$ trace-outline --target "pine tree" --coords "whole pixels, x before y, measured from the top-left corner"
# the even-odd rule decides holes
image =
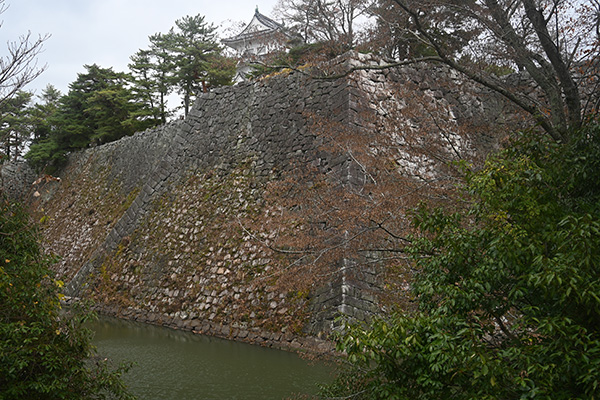
[[[151,119],[144,118],[140,112],[142,105],[134,101],[131,91],[128,87],[130,78],[126,73],[112,71],[112,68],[102,68],[95,64],[85,66],[86,73],[79,74],[77,80],[70,84],[70,89],[68,94],[60,98],[58,108],[48,120],[48,124],[52,127],[48,137],[41,139],[33,145],[26,157],[35,164],[42,167],[46,162],[61,163],[68,152],[84,148],[91,145],[101,144],[116,140],[147,128],[154,123]]]
[[[172,51],[176,62],[176,86],[178,91],[183,98],[184,114],[188,115],[193,97],[198,93],[206,90],[206,86],[211,82],[230,84],[234,71],[232,67],[224,75],[222,70],[215,68],[221,49],[216,40],[216,27],[206,23],[203,16],[199,15],[192,17],[188,16],[176,21],[176,29],[174,34]],[[217,79],[216,73],[225,77]]]
[[[0,140],[2,143],[2,159],[9,161],[13,161],[19,159],[22,155],[23,150],[30,138],[32,129],[31,124],[31,111],[29,105],[33,96],[30,92],[20,91],[0,105],[0,115],[2,119],[0,123]]]

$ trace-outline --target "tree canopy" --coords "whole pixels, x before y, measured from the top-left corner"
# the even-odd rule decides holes
[[[19,204],[12,203],[2,198],[0,202],[0,396],[3,400],[24,399],[103,399],[107,397],[125,399],[132,398],[125,390],[119,376],[125,369],[112,370],[106,361],[93,357],[95,353],[90,343],[91,332],[82,325],[90,315],[60,309],[60,291],[63,283],[55,278],[50,268],[53,258],[41,252],[37,230],[29,223],[29,217]]]
[[[47,137],[38,139],[31,147],[30,151],[25,157],[35,164],[42,165],[49,161],[61,161],[69,152],[87,147],[112,141],[144,129],[154,124],[153,120],[145,118],[144,114],[140,112],[142,105],[133,101],[133,96],[129,87],[127,74],[113,71],[112,68],[103,68],[95,64],[85,66],[87,72],[78,74],[77,80],[70,84],[70,89],[68,94],[60,98],[57,109],[52,111],[46,122],[47,127],[52,126]],[[49,97],[55,94],[46,92]]]
[[[600,394],[600,234],[600,126],[594,125],[574,133],[567,146],[526,134],[506,150],[488,160],[482,170],[466,172],[464,192],[467,207],[454,212],[420,206],[414,213],[414,223],[420,231],[409,246],[417,270],[412,289],[419,311],[399,310],[390,317],[377,320],[367,329],[356,326],[349,328],[339,341],[339,350],[347,352],[352,368],[325,391],[326,395],[350,395],[354,398],[409,399],[592,399]]]
[[[599,11],[586,2],[577,0],[522,0],[516,1],[494,0],[471,1],[435,0],[416,1],[412,0],[389,0],[397,11],[407,18],[396,24],[394,34],[414,37],[420,45],[424,45],[436,54],[438,61],[446,64],[473,80],[501,94],[531,115],[537,123],[556,141],[568,141],[570,132],[582,126],[584,117],[597,113],[600,98],[597,96],[600,37],[597,27]],[[512,69],[520,73],[519,78],[514,80],[503,79],[497,75],[498,67]]]
[[[183,17],[175,22],[175,26],[166,33],[157,33],[149,37],[150,44],[149,48],[140,50],[131,58],[132,62],[129,66],[133,73],[134,79],[134,90],[151,108],[155,108],[162,122],[166,122],[166,118],[169,113],[166,106],[166,97],[171,93],[176,92],[181,95],[184,115],[188,114],[194,97],[199,93],[205,91],[210,87],[230,85],[235,74],[235,61],[222,56],[222,49],[217,41],[215,26],[206,22],[203,15]]]
[[[336,44],[342,52],[352,49],[365,38],[360,37],[364,30],[359,21],[369,14],[373,0],[279,0],[276,8],[276,12],[290,28],[303,38],[305,43],[310,44],[327,42],[331,45]]]
[[[2,143],[2,147],[0,151],[0,156],[3,161],[15,161],[20,158],[30,135],[31,125],[31,111],[29,107],[32,97],[31,93],[23,91],[18,91],[10,98],[5,100],[0,106],[0,114],[2,118],[0,121],[0,140]]]

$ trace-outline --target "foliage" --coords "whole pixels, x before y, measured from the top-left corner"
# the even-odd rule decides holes
[[[209,57],[206,64],[206,69],[205,84],[202,88],[203,91],[206,91],[213,87],[226,86],[232,84],[237,66],[237,61],[233,58],[229,58],[218,54],[214,54]]]
[[[30,136],[31,116],[31,110],[29,106],[32,96],[29,92],[20,91],[16,93],[10,98],[0,105],[0,115],[2,118],[0,121],[0,142],[2,143],[0,153],[0,158],[9,161],[17,160],[22,154],[23,149]]]
[[[2,118],[0,125],[0,139],[3,144],[2,155],[4,159],[14,161],[22,158],[27,147],[33,145],[33,152],[29,151],[26,157],[35,163],[39,160],[51,160],[53,156],[58,150],[56,143],[51,139],[57,132],[56,117],[58,110],[61,93],[51,85],[47,85],[41,96],[41,102],[33,104],[33,95],[28,92],[18,92],[10,99],[6,100],[0,108],[0,114]]]
[[[69,150],[82,148],[91,143],[99,144],[109,142],[131,134],[144,127],[142,122],[132,120],[131,115],[138,108],[137,104],[131,102],[131,93],[127,87],[127,76],[123,73],[115,72],[110,68],[102,68],[94,64],[86,66],[86,74],[78,74],[78,79],[72,83],[68,94],[62,98],[58,120],[62,132],[59,134],[58,141],[65,149]]]
[[[40,165],[53,161],[58,162],[62,161],[69,152],[81,149],[91,145],[107,143],[132,134],[153,125],[154,121],[146,119],[139,112],[142,105],[132,101],[132,94],[128,86],[128,76],[121,72],[116,72],[109,68],[102,68],[95,64],[85,66],[86,73],[78,74],[77,80],[70,84],[70,89],[68,94],[60,98],[58,109],[50,115],[46,123],[52,126],[51,131],[47,137],[32,145],[30,151],[26,156],[32,163]]]
[[[29,223],[27,215],[20,206],[2,199],[0,206],[0,399],[101,399],[111,395],[124,399],[132,398],[126,392],[119,376],[126,370],[122,367],[115,371],[111,371],[105,360],[93,359],[94,350],[90,343],[90,331],[81,325],[92,316],[88,313],[74,313],[62,310],[59,302],[61,282],[54,279],[49,267],[53,259],[41,253],[36,230]]]
[[[203,16],[198,15],[193,17],[188,16],[176,21],[177,30],[173,31],[173,44],[172,51],[176,66],[175,79],[177,89],[183,97],[183,101],[185,116],[189,113],[192,98],[196,93],[206,91],[207,85],[211,83],[218,85],[223,84],[231,84],[235,72],[234,65],[228,65],[227,73],[214,66],[219,64],[222,58],[219,57],[221,49],[216,40],[216,27],[206,23]]]
[[[63,164],[66,160],[66,154],[64,150],[60,148],[57,142],[51,137],[45,138],[32,145],[25,157],[29,163],[39,170],[47,167],[46,172],[50,172],[55,170],[55,168]]]
[[[586,399],[597,398],[600,392],[600,126],[596,125],[573,134],[571,143],[559,145],[527,134],[511,147],[488,160],[484,168],[478,172],[467,171],[465,188],[470,200],[463,211],[451,213],[422,206],[414,212],[414,221],[423,234],[415,237],[411,248],[418,272],[412,289],[419,302],[419,311],[412,314],[400,313],[375,321],[367,330],[351,326],[339,340],[339,350],[346,351],[351,367],[350,372],[324,391],[325,395],[357,394],[351,398],[409,399]]]
[[[60,164],[63,160],[64,151],[61,151],[55,138],[58,133],[59,128],[57,118],[60,106],[61,92],[51,85],[48,85],[44,90],[40,96],[41,102],[35,104],[30,111],[31,116],[32,138],[29,150],[24,156],[31,164],[37,167],[44,167],[50,164]]]
[[[222,56],[221,49],[216,38],[216,27],[205,22],[205,18],[200,15],[183,17],[175,22],[175,26],[166,33],[158,33],[149,37],[150,47],[146,50],[140,50],[131,58],[132,62],[129,66],[133,73],[134,79],[134,90],[140,99],[153,110],[153,115],[159,117],[163,123],[169,114],[166,107],[166,96],[177,90],[182,97],[185,116],[189,113],[192,101],[198,92],[204,91],[213,86],[230,85],[235,74],[235,62]]]
[[[49,137],[56,131],[57,127],[53,123],[60,104],[60,99],[62,95],[60,91],[52,85],[48,84],[39,97],[41,101],[35,104],[32,108],[31,112],[33,131],[32,143],[36,143]]]
[[[155,66],[152,59],[153,55],[151,50],[140,50],[130,58],[132,62],[128,65],[131,72],[132,86],[132,92],[134,96],[140,103],[144,104],[143,110],[149,117],[161,123],[166,123],[169,115],[166,109],[166,97],[169,93],[168,84],[165,80],[167,63],[165,62],[160,62]]]

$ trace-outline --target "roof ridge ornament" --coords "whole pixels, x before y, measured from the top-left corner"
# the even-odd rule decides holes
[[[259,8],[257,4],[255,11],[256,14],[259,14]]]

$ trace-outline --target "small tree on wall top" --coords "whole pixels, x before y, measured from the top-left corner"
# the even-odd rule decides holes
[[[373,0],[303,0],[299,1],[287,0],[280,0],[276,7],[276,14],[280,17],[296,32],[304,39],[305,43],[315,43],[322,42],[338,44],[342,52],[352,49],[358,44],[362,29],[360,20],[366,18]]]
[[[167,110],[166,97],[173,92],[178,92],[182,97],[184,115],[188,115],[193,100],[197,94],[215,86],[230,85],[235,74],[235,61],[222,56],[222,49],[217,42],[215,26],[206,22],[204,15],[184,16],[175,22],[175,26],[166,33],[157,33],[149,37],[150,45],[148,49],[139,51],[131,57],[132,62],[129,66],[132,70],[134,78],[134,90],[142,101],[154,107],[156,116],[164,123],[172,112]]]

